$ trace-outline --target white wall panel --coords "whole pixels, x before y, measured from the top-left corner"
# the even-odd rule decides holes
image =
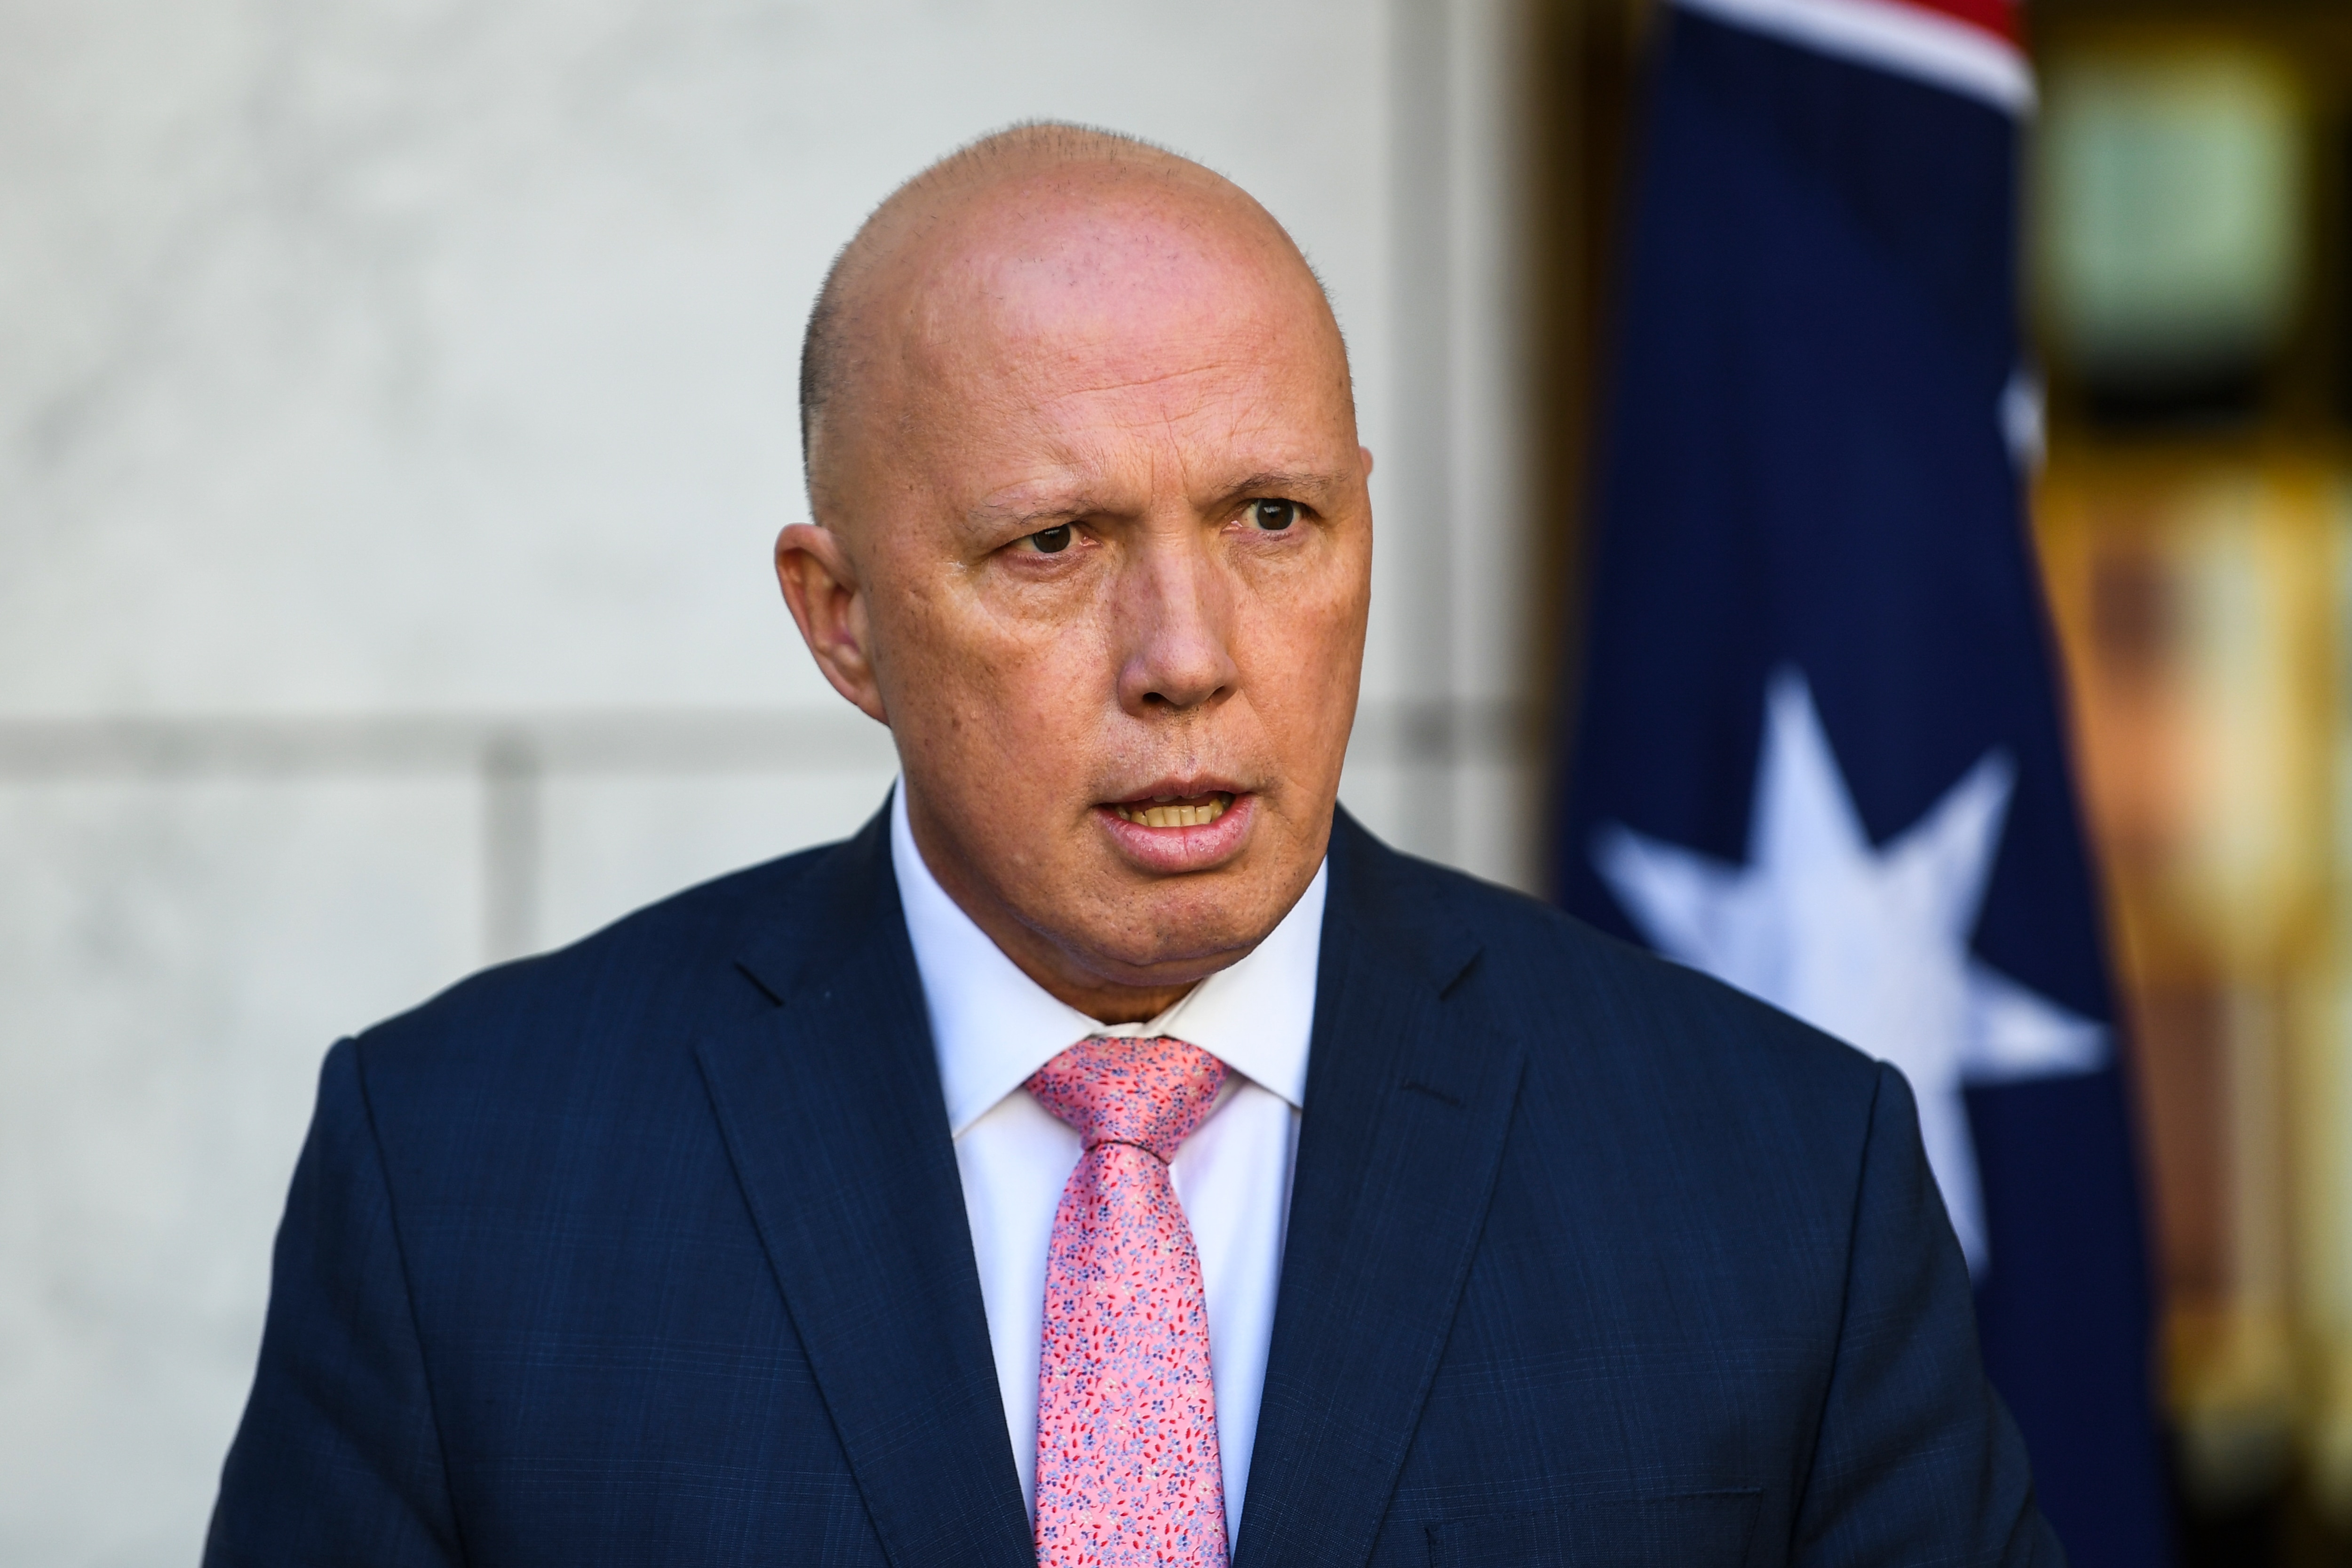
[[[887,763],[784,774],[754,773],[675,776],[556,777],[546,784],[545,864],[541,888],[541,944],[551,946],[584,936],[632,909],[730,871],[851,835],[882,806],[896,771]]]
[[[313,782],[0,785],[0,1563],[190,1563],[197,1552],[214,1480],[249,1377],[267,1289],[268,1247],[326,1048],[340,1036],[419,1001],[473,962],[474,797],[463,784]]]
[[[1329,280],[1352,336],[1376,443],[1387,380],[1384,101],[1380,9],[1324,0],[1212,0],[1179,6],[717,0],[48,0],[0,12],[0,163],[12,220],[0,227],[0,711],[828,700],[789,632],[764,563],[775,529],[802,516],[794,404],[797,339],[821,272],[868,208],[900,179],[964,139],[1023,116],[1071,115],[1163,140],[1234,174],[1293,228]]]

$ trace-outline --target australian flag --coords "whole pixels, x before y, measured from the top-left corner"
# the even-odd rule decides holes
[[[2150,1298],[2140,1202],[2096,906],[2063,741],[2052,640],[2022,518],[2022,473],[2038,421],[2018,366],[2016,162],[2033,88],[2008,0],[1682,0],[1665,9],[1639,166],[1599,469],[1588,658],[1557,844],[1556,888],[1576,913],[1754,993],[1901,1067],[1916,1091],[1928,1154],[1975,1279],[1985,1361],[2027,1437],[2043,1508],[2078,1565],[2147,1568],[2169,1559],[2168,1510],[2151,1408]]]

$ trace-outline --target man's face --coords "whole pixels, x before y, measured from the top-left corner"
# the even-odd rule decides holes
[[[832,500],[862,597],[872,691],[897,740],[918,844],[944,887],[1024,969],[1069,1000],[1106,989],[1180,987],[1234,961],[1271,930],[1304,889],[1323,856],[1358,686],[1369,596],[1371,523],[1343,352],[1318,294],[1295,257],[1257,231],[1221,232],[1214,209],[1032,199],[1006,215],[966,214],[966,233],[919,258],[877,391],[859,411]]]

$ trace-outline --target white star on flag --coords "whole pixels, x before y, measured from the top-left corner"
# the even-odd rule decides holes
[[[1871,845],[1801,673],[1784,668],[1770,679],[1746,867],[1734,867],[1610,823],[1596,835],[1594,863],[1633,922],[1661,954],[1720,978],[1899,1068],[1914,1089],[1926,1151],[1973,1276],[1981,1277],[1988,1253],[1977,1164],[1961,1092],[1964,1087],[2089,1072],[2105,1064],[2108,1031],[1992,970],[1969,952],[2014,784],[2014,766],[2004,751],[1989,751],[1920,821],[1879,849]]]

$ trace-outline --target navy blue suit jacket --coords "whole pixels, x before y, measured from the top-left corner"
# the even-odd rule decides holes
[[[562,952],[491,971],[331,1050],[281,1230],[258,1376],[226,1469],[205,1556],[210,1564],[1033,1564],[918,976],[879,817],[857,837],[694,889]],[[1389,851],[1342,815],[1335,826],[1309,1071],[1280,1291],[1235,1565],[1571,1563],[1853,1565],[2059,1563],[2015,1430],[1980,1374],[1967,1275],[1921,1153],[1912,1100],[1899,1075],[1732,991],[1598,936],[1549,908]]]

